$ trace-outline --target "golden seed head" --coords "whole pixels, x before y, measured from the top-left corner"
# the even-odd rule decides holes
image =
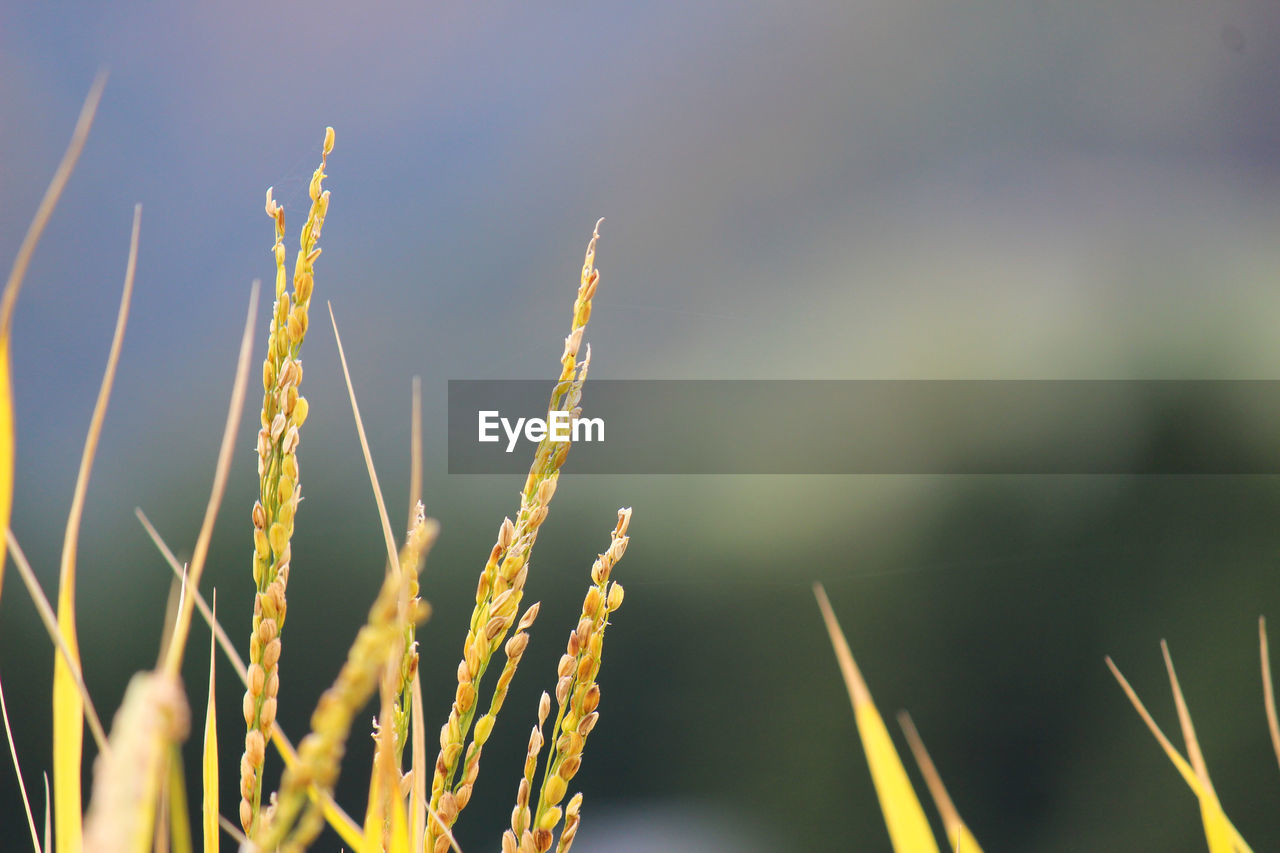
[[[592,673],[592,668],[595,663],[594,658],[589,654],[581,657],[578,663],[576,675],[579,681],[585,681],[589,679]]]
[[[507,642],[505,648],[505,653],[508,658],[513,659],[519,659],[527,647],[529,640],[529,635],[523,632],[513,635]]]
[[[603,603],[602,596],[598,587],[592,586],[588,590],[583,603],[583,613],[593,619],[597,616]]]
[[[552,775],[546,781],[544,792],[544,801],[550,805],[558,805],[566,794],[567,788],[566,780],[557,775]]]
[[[563,761],[558,771],[558,776],[566,783],[575,776],[581,764],[581,758],[577,756],[570,756]]]
[[[557,677],[562,678],[568,676],[573,671],[576,664],[576,659],[572,653],[563,655],[559,662],[557,670]],[[576,635],[570,634],[570,643],[572,644]]]
[[[243,699],[242,708],[244,718],[247,726],[252,724],[254,715],[256,702],[255,695],[250,692],[246,692]]]
[[[511,544],[514,539],[515,533],[515,529],[514,524],[509,517],[504,519],[499,531],[498,542],[498,546],[505,551]]]
[[[502,635],[508,629],[509,621],[500,616],[493,616],[486,624],[484,630],[484,634],[487,640],[491,641]]]
[[[550,698],[545,691],[540,696],[538,712],[539,727],[544,723],[549,713],[550,707]]]
[[[437,810],[437,812],[445,823],[451,825],[456,819],[459,810],[454,796],[451,792],[446,792],[441,796]]]
[[[250,763],[256,767],[261,765],[265,756],[265,741],[261,732],[256,730],[251,730],[246,733],[245,740],[245,755]]]
[[[503,832],[502,841],[502,853],[518,853],[517,843],[513,832],[509,829]]]
[[[268,697],[263,700],[260,718],[261,727],[263,731],[269,731],[276,719],[277,701],[276,697]]]
[[[459,810],[464,809],[468,803],[473,789],[473,783],[463,783],[454,794],[456,805]]]
[[[278,695],[279,683],[279,678],[278,671],[274,671],[266,681],[264,692],[265,696],[272,699]]]
[[[295,423],[290,424],[286,431],[281,446],[281,452],[286,455],[291,455],[296,453],[299,441],[298,423],[295,418]]]
[[[572,683],[572,679],[569,675],[559,679],[556,689],[556,698],[558,703],[562,705],[566,702]]]
[[[609,589],[607,603],[607,607],[610,612],[615,611],[620,608],[624,598],[624,590],[621,584],[617,582],[613,582]]]
[[[280,640],[277,636],[263,647],[262,661],[264,668],[273,669],[277,664],[280,656],[281,648]]]
[[[456,692],[455,704],[459,711],[465,714],[473,707],[476,697],[476,690],[474,686],[470,681],[459,685]]]
[[[548,831],[556,826],[559,821],[563,811],[558,807],[553,807],[546,810],[538,822],[539,830]]]
[[[588,715],[595,711],[599,704],[600,698],[600,689],[598,684],[592,684],[584,697],[582,709],[584,715]]]
[[[495,720],[495,717],[491,714],[486,714],[479,719],[476,724],[474,738],[477,744],[482,745],[486,743],[492,731]]]
[[[593,711],[585,716],[579,723],[577,727],[578,732],[584,739],[592,731],[599,719],[599,711]]]
[[[265,674],[263,668],[257,663],[252,663],[247,670],[249,686],[249,692],[256,696],[262,693],[265,686]]]
[[[324,156],[328,155],[332,152],[334,145],[334,129],[331,127],[326,127],[323,147],[322,151]]]
[[[526,631],[532,626],[537,617],[540,610],[540,602],[536,602],[529,607],[519,621],[518,628],[519,631]]]

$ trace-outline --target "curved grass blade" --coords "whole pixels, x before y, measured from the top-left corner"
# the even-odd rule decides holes
[[[79,531],[91,471],[118,363],[128,316],[136,266],[141,206],[136,205],[124,286],[106,367],[92,415],[66,525],[60,571],[58,603],[58,625],[71,659],[80,665],[75,619],[76,560]],[[84,721],[84,706],[76,680],[61,655],[56,655],[54,666],[53,693],[53,747],[55,836],[59,853],[79,853],[83,845],[81,771]]]
[[[1271,673],[1265,617],[1259,617],[1259,639],[1264,698],[1264,706],[1272,745],[1278,761],[1280,763],[1280,723],[1277,719],[1276,702]]]
[[[173,635],[169,643],[164,669],[170,676],[178,677],[191,624],[194,596],[189,591],[198,588],[207,555],[215,520],[224,493],[236,436],[241,418],[247,385],[260,284],[255,280],[252,285],[248,312],[242,337],[231,397],[216,465],[214,479],[201,528],[194,549],[187,577],[184,581],[184,594],[179,612],[175,620]]]
[[[84,101],[69,143],[20,245],[0,300],[0,529],[8,528],[13,490],[14,433],[9,355],[9,339],[15,305],[25,274],[40,238],[69,179],[86,141],[106,82],[106,74],[99,74]],[[0,592],[3,586],[4,555],[0,552]]]
[[[887,730],[855,661],[821,584],[814,584],[814,593],[823,616],[852,704],[858,729],[892,845],[896,853],[939,853],[936,840],[895,749]]]

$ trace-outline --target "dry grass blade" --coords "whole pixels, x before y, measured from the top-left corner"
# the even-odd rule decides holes
[[[425,736],[425,717],[420,675],[416,672],[412,684],[412,782],[410,794],[411,809],[411,850],[422,851],[424,843],[427,817],[426,812],[429,780],[427,774]],[[415,392],[418,384],[415,380]]]
[[[1141,701],[1132,687],[1109,656],[1104,660],[1139,715],[1175,767],[1201,803],[1202,810],[1207,807],[1216,810],[1226,824],[1231,838],[1232,848],[1243,853],[1251,849],[1225,815],[1211,793],[1205,789],[1195,771],[1163,733]]]
[[[62,551],[57,609],[58,625],[71,660],[80,665],[75,612],[76,565],[79,530],[91,472],[114,379],[127,321],[135,274],[141,211],[140,204],[135,209],[125,281],[106,367],[90,422],[68,516]],[[82,794],[80,777],[83,745],[84,709],[79,688],[66,661],[55,655],[53,687],[53,750],[55,835],[59,852],[78,853],[82,846]]]
[[[1193,724],[1173,664],[1167,643],[1162,639],[1161,647],[1190,763],[1210,800],[1201,802],[1202,820],[1210,853],[1231,853],[1233,846],[1229,828],[1209,776],[1206,764],[1195,733]]]
[[[328,308],[351,405],[354,419],[365,462],[370,479],[382,527],[388,558],[394,570],[398,574],[400,570],[397,548],[371,455],[359,410],[347,362],[331,304],[326,302]]]
[[[225,655],[236,671],[241,681],[247,683],[247,671],[242,659],[223,628],[213,615],[208,604],[198,590],[193,588],[188,591],[197,609],[210,627]],[[169,566],[180,583],[184,576],[185,570],[144,513],[140,508],[135,508],[135,514]]]
[[[224,817],[220,815],[218,819],[219,826],[233,838],[241,848],[245,847],[249,843],[247,837],[240,828]]]
[[[1259,617],[1259,632],[1260,652],[1265,711],[1272,745],[1278,762],[1280,762],[1280,722],[1277,717],[1276,702],[1271,671],[1265,617]]]
[[[13,263],[0,304],[0,334],[7,336],[12,320],[12,316],[17,297],[28,266],[41,236],[72,173],[86,141],[108,77],[104,72],[97,76],[83,104],[69,143],[31,222]]]
[[[45,796],[44,843],[44,853],[51,853],[52,849],[52,817],[51,813],[52,803],[50,793],[50,786],[47,772],[42,774],[43,779]]]
[[[253,336],[260,286],[259,281],[254,281],[251,289],[250,302],[239,353],[232,393],[215,470],[214,480],[202,525],[197,539],[184,588],[193,590],[198,588],[208,551],[216,516],[222,500],[244,402],[249,370]],[[192,618],[194,595],[184,595],[182,608],[178,614],[164,669],[174,677],[179,673]]]
[[[421,417],[421,377],[413,376],[412,383],[411,427],[410,463],[409,508],[408,528],[412,529],[417,517],[417,505],[421,502],[422,480],[422,440]]]
[[[981,853],[981,848],[955,807],[929,754],[909,714],[905,710],[898,713],[898,720],[942,819],[950,850],[968,853]]]
[[[40,844],[22,774],[21,769],[12,734],[12,729],[8,715],[2,684],[0,684],[0,714],[3,718],[7,740],[20,791],[26,817],[35,853],[40,853]]]
[[[106,734],[86,686],[78,662],[72,659],[70,652],[57,628],[56,616],[16,538],[11,530],[6,532],[8,549],[35,605],[48,634],[57,651],[68,664],[69,671],[81,695],[90,728],[99,750],[105,752],[109,750]]]
[[[875,707],[870,693],[855,661],[821,584],[814,584],[814,593],[823,616],[852,704],[858,729],[893,847],[897,853],[937,853],[938,847],[922,808],[914,792],[883,721]]]

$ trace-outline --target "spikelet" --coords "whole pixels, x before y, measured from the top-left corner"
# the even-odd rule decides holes
[[[530,739],[524,775],[519,784],[511,828],[504,836],[504,848],[513,843],[521,851],[548,852],[562,814],[566,820],[559,847],[567,851],[576,833],[582,796],[574,795],[566,810],[560,807],[571,781],[581,767],[584,744],[599,719],[600,688],[596,680],[601,666],[603,638],[610,614],[621,606],[624,595],[622,585],[611,581],[611,571],[626,551],[631,509],[620,510],[609,548],[595,560],[591,570],[592,585],[588,589],[577,626],[569,635],[565,653],[560,659],[555,695],[559,710],[552,731],[551,745],[536,806],[531,812],[529,797],[537,762],[543,744],[542,730],[551,702],[544,692],[539,705],[539,722]]]
[[[308,402],[297,393],[303,374],[298,355],[308,326],[308,311],[314,284],[314,263],[321,250],[316,247],[328,209],[330,192],[321,189],[327,157],[334,147],[333,128],[326,129],[321,165],[314,172],[309,188],[311,204],[295,263],[292,294],[286,288],[285,213],[267,191],[266,211],[275,223],[275,301],[268,339],[268,353],[263,365],[264,393],[257,447],[260,499],[251,510],[254,529],[253,575],[256,591],[250,643],[249,687],[242,702],[246,728],[240,783],[240,822],[246,833],[252,836],[258,824],[265,743],[269,739],[276,714],[279,683],[280,633],[286,616],[286,590],[290,567],[290,544],[300,493],[297,453],[300,429],[307,416]]]
[[[332,793],[353,719],[378,686],[393,655],[398,667],[403,633],[401,599],[406,583],[415,582],[421,562],[438,532],[438,526],[433,520],[423,520],[410,537],[419,555],[419,560],[401,562],[401,575],[388,572],[366,623],[360,630],[335,681],[320,698],[311,718],[311,732],[299,743],[297,763],[285,769],[272,818],[253,839],[260,850],[302,851],[324,827],[322,804],[308,798],[308,786]],[[420,610],[406,614],[411,620],[424,615],[425,611]]]
[[[477,774],[480,751],[493,723],[493,717],[486,713],[464,753],[464,746],[476,715],[479,685],[493,655],[505,646],[520,607],[528,570],[528,560],[540,527],[546,517],[570,443],[551,441],[549,436],[539,443],[520,498],[521,505],[514,521],[505,518],[478,582],[476,601],[457,674],[458,684],[449,716],[440,733],[440,748],[433,773],[430,809],[444,821],[433,819],[428,825],[426,850],[441,853],[450,845],[445,830],[451,827],[459,812],[467,803]],[[549,411],[565,411],[576,417],[590,361],[590,346],[580,363],[578,357],[600,275],[594,264],[599,221],[587,246],[569,332],[561,358],[561,373],[550,398]],[[490,713],[496,713],[521,656],[508,649],[504,673],[490,703]],[[464,773],[457,779],[460,763]]]

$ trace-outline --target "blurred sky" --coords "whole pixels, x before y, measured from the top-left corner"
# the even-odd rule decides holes
[[[441,434],[446,379],[552,377],[590,227],[602,215],[601,287],[590,331],[596,377],[627,378],[1276,378],[1280,308],[1280,11],[1271,0],[978,0],[851,3],[434,4],[0,4],[0,258],[12,258],[98,69],[111,75],[87,149],[37,252],[17,309],[12,350],[19,450],[13,525],[53,594],[62,520],[112,329],[135,201],[144,206],[133,310],[85,518],[82,596],[102,608],[82,616],[91,682],[111,709],[130,670],[149,664],[166,583],[131,513],[143,505],[177,545],[193,539],[213,465],[251,279],[271,280],[272,228],[261,207],[269,185],[286,210],[293,249],[326,124],[337,130],[303,390],[313,404],[302,451],[304,494],[298,554],[314,554],[316,586],[291,585],[291,614],[302,637],[307,596],[345,608],[302,695],[326,682],[376,586],[378,533],[323,303],[332,301],[387,494],[404,494],[409,378],[423,376],[428,435],[428,509],[446,524],[437,612],[469,587],[502,513],[514,513],[515,478],[447,478]],[[1254,585],[1275,562],[1272,483],[962,482],[924,478],[567,478],[546,565],[567,626],[593,553],[604,546],[615,506],[634,503],[633,590],[618,620],[616,690],[653,714],[622,711],[587,791],[627,828],[650,807],[700,824],[683,835],[841,850],[821,823],[851,815],[868,849],[887,849],[807,583],[824,578],[844,619],[868,619],[854,644],[887,704],[929,708],[948,777],[985,773],[967,798],[978,835],[1018,849],[1113,849],[1136,838],[1163,849],[1197,849],[1194,807],[1137,725],[1119,732],[1137,776],[1187,822],[1144,824],[1102,746],[1079,747],[1101,724],[1062,709],[1084,689],[1110,727],[1132,724],[1099,660],[1128,638],[1161,692],[1155,641],[1180,625],[1208,683],[1227,651],[1242,680],[1253,677],[1253,619],[1277,593]],[[14,578],[0,607],[0,666],[29,749],[28,788],[38,787],[48,648]],[[706,726],[753,707],[748,733],[793,729],[818,700],[789,694],[779,681],[814,687],[827,709],[804,725],[813,748],[769,746],[738,767],[728,742],[674,771],[634,752],[636,744],[702,744]],[[938,672],[981,672],[995,665],[960,649],[959,636],[992,655],[1045,630],[1063,571],[1096,571],[1038,660],[1009,660],[1008,696],[973,696]],[[251,428],[245,428],[209,576],[229,602],[247,596],[248,508],[254,485]],[[770,811],[771,751],[790,753],[800,811]],[[1020,692],[1065,648],[1086,674],[1030,697]],[[760,648],[759,620],[771,614],[800,633],[804,655]],[[1230,748],[1266,759],[1258,698],[1241,687],[1250,746]],[[1193,631],[1185,607],[1216,589],[1218,633]],[[629,695],[627,663],[676,673]],[[1220,558],[1224,542],[1241,568],[1198,575],[1189,556]],[[671,635],[694,637],[710,657],[680,664]],[[764,658],[748,665],[721,657],[750,634]],[[680,699],[675,687],[737,676],[734,686]],[[984,721],[983,703],[1028,710],[1019,723]],[[619,839],[664,837],[622,829],[590,849],[631,850]],[[979,608],[956,615],[932,581]],[[1280,826],[1259,817],[1252,838],[1280,839]],[[553,662],[559,627],[546,627],[543,653]],[[436,647],[459,645],[444,615]],[[94,654],[122,671],[97,675]]]

